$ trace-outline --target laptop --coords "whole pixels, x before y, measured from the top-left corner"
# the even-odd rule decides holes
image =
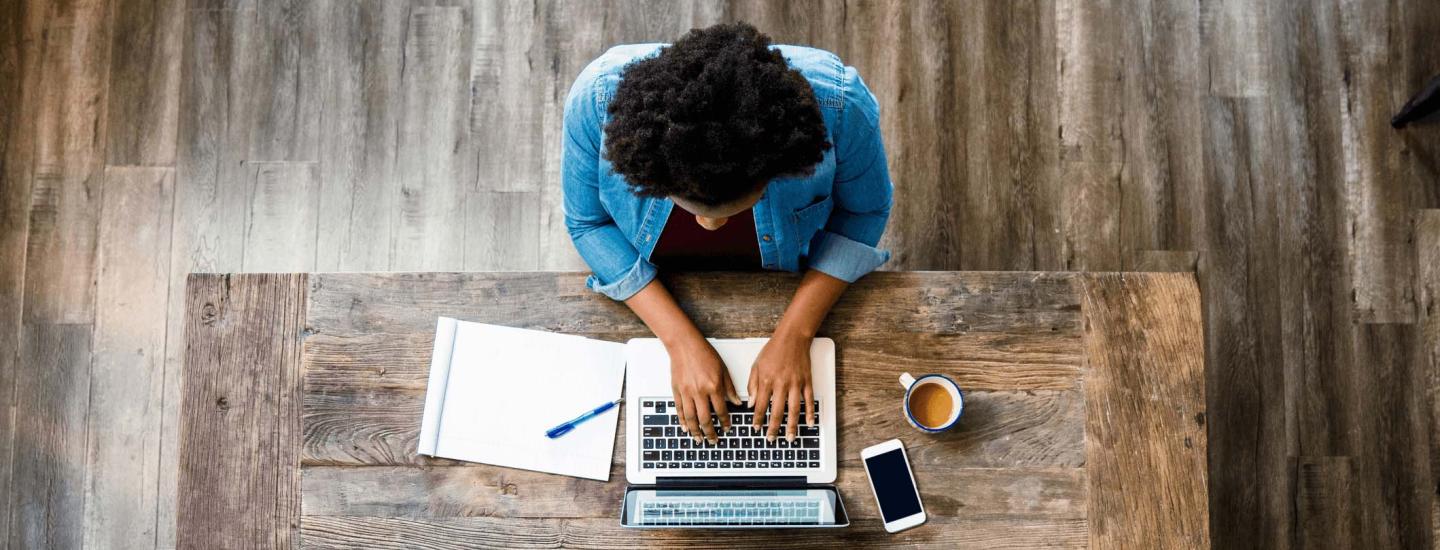
[[[732,428],[717,434],[718,442],[696,444],[683,430],[673,401],[668,354],[658,339],[633,339],[626,345],[626,477],[628,482],[621,513],[622,526],[638,528],[809,528],[844,527],[850,524],[839,494],[833,484],[836,474],[835,346],[829,338],[814,338],[811,349],[812,389],[817,405],[818,426],[802,425],[793,444],[780,435],[774,443],[764,441],[764,432],[751,429],[755,411],[745,406],[727,405]],[[751,366],[768,338],[709,339],[726,365],[733,385],[744,402]],[[764,415],[766,408],[756,404]]]

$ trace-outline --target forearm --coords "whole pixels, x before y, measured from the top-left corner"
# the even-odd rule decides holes
[[[776,336],[813,338],[830,310],[849,286],[849,283],[816,270],[812,269],[807,271],[775,330]]]
[[[670,347],[680,342],[703,337],[659,279],[654,279],[638,292],[624,302],[647,326],[665,346]]]

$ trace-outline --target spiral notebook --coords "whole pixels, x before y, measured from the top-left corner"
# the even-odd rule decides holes
[[[607,481],[609,477],[620,410],[617,406],[557,439],[548,439],[544,432],[604,403],[621,397],[625,369],[624,344],[577,336],[464,321],[442,317],[438,320],[418,448],[418,454]]]

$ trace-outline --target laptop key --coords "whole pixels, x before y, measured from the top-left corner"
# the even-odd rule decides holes
[[[666,413],[666,404],[663,402],[658,402],[655,407],[656,412],[662,414]]]
[[[676,428],[673,426],[665,426],[664,429],[664,437],[676,437],[677,435]]]
[[[666,425],[666,420],[665,416],[659,415],[644,415],[642,425]]]
[[[644,462],[642,467],[648,469],[655,468],[655,463],[651,462]]]
[[[804,448],[818,448],[820,441],[818,437],[808,437],[800,439],[800,442]]]
[[[768,469],[770,463],[766,462],[759,462],[758,464],[758,468],[763,469]]]
[[[813,462],[813,461],[809,463],[809,464],[811,468],[819,468],[820,466],[820,462]]]
[[[674,425],[680,425],[680,423],[679,419],[677,415],[669,415],[669,424]]]
[[[819,426],[802,426],[799,430],[799,435],[803,437],[819,437]]]
[[[818,449],[813,449],[808,451],[810,460],[819,460],[819,454],[820,454]]]
[[[643,449],[652,449],[654,446],[654,440],[647,438],[643,440]]]
[[[652,461],[659,460],[659,456],[658,452],[654,451],[645,451],[642,455],[642,460],[647,461]]]
[[[794,468],[796,464],[792,461],[787,461],[783,463],[783,464],[785,468]]]
[[[718,468],[717,462],[708,462],[706,467],[709,468],[713,469]]]

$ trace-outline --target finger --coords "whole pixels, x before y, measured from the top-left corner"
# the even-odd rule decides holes
[[[768,386],[762,383],[757,385],[755,392],[751,394],[751,403],[753,415],[752,428],[757,432],[761,429],[764,419],[766,407],[768,406],[769,394],[769,390]]]
[[[812,385],[806,384],[803,392],[805,401],[804,405],[807,412],[805,419],[805,424],[812,426],[818,424],[815,415],[818,414],[813,396]]]
[[[698,442],[700,438],[700,433],[698,423],[696,419],[696,413],[695,408],[688,397],[681,397],[677,402],[677,406],[682,405],[681,416],[682,425],[690,437]]]
[[[759,387],[756,377],[756,370],[752,368],[747,381],[747,393],[748,399],[747,406],[752,407],[753,408],[756,402],[757,394]]]
[[[797,387],[791,389],[789,393],[788,410],[786,426],[786,436],[789,441],[793,442],[798,434],[798,421],[800,409],[800,401],[802,394],[802,389]]]
[[[700,427],[703,432],[706,439],[713,443],[716,439],[716,435],[711,414],[712,413],[708,397],[702,396],[695,400],[694,405],[696,409],[696,414],[699,420]]]
[[[785,388],[784,387],[774,388],[770,395],[770,403],[771,411],[766,436],[767,440],[772,442],[776,440],[779,434],[781,419],[785,407],[786,393]]]
[[[715,413],[719,420],[719,424],[721,429],[721,433],[728,432],[730,428],[730,420],[727,405],[719,392],[710,394],[710,403]]]
[[[733,382],[727,374],[724,379],[726,398],[729,402],[739,406],[741,403],[737,393]]]
[[[672,388],[672,396],[674,401],[674,405],[671,413],[679,418],[681,423],[680,428],[683,432],[687,430],[685,423],[685,402],[683,394],[676,389]]]

